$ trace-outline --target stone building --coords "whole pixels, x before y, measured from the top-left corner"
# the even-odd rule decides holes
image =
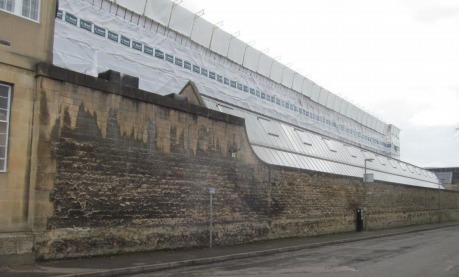
[[[78,64],[79,56],[65,38],[65,26],[94,35],[105,43],[110,30],[73,14],[70,1],[59,1],[67,10],[56,7],[56,1],[18,0],[0,2],[0,26],[15,26],[0,30],[0,264],[26,263],[38,260],[70,258],[131,252],[206,246],[208,242],[208,188],[215,188],[214,207],[214,245],[224,245],[287,237],[315,235],[355,230],[355,208],[365,207],[368,229],[374,229],[459,220],[459,193],[433,188],[435,178],[416,167],[396,160],[396,149],[387,150],[388,156],[370,151],[376,142],[368,140],[364,148],[328,142],[334,140],[319,132],[304,136],[287,121],[268,124],[249,111],[244,116],[241,107],[224,105],[221,100],[212,98],[191,71],[189,80],[179,85],[173,82],[149,91],[122,85],[118,78],[98,78],[91,65],[80,63],[81,70],[58,67],[62,63]],[[268,131],[270,141],[291,136],[302,147],[317,147],[326,151],[326,157],[302,153],[283,145],[272,146],[262,138],[254,142],[253,129]],[[108,9],[122,10],[132,18],[144,19],[123,7],[108,1],[76,1],[74,7],[84,4],[82,15],[91,14],[95,2]],[[370,168],[375,174],[375,182],[364,184],[361,179],[363,160],[371,160],[374,155],[374,163]],[[140,46],[119,36],[117,50],[136,50]],[[190,100],[184,102],[182,97],[167,97],[171,89]],[[121,73],[137,76],[144,83],[141,66],[139,71]],[[328,171],[332,164],[342,164],[341,172]],[[169,54],[157,52],[163,62],[168,62]],[[150,50],[143,44],[142,53]],[[381,123],[372,123],[377,130]],[[63,28],[55,31],[56,23]]]
[[[33,186],[36,176],[30,173],[37,167],[37,156],[32,150],[34,127],[38,125],[34,120],[34,102],[36,98],[37,86],[35,75],[36,64],[40,62],[52,63],[54,19],[56,8],[56,1],[31,1],[20,0],[16,1],[0,1],[0,98],[1,102],[0,113],[0,218],[0,256],[12,254],[22,254],[25,259],[34,259],[31,250],[33,243],[33,238],[29,232],[33,230],[33,214],[35,210],[35,203],[40,202],[40,195],[34,195]]]
[[[434,172],[445,187],[446,188],[452,190],[459,190],[459,168],[457,167],[451,167],[447,168],[428,168],[428,170]]]

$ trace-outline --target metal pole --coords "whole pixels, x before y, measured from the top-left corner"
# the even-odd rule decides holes
[[[439,182],[439,190],[438,188],[439,194],[439,221],[441,224],[442,220],[442,207],[441,203],[442,205],[441,200],[441,185]]]
[[[210,193],[210,226],[209,230],[210,234],[210,242],[209,244],[211,249],[212,247],[212,242],[213,238],[212,240],[213,226],[213,216],[212,199],[212,193]]]
[[[364,221],[364,227],[365,233],[367,230],[367,184],[366,180],[367,166],[367,159],[365,159],[364,162],[364,198],[364,213],[363,217]]]
[[[366,178],[367,168],[366,164],[367,166],[367,159],[365,159],[364,162],[364,182],[366,182]]]
[[[367,162],[371,162],[375,159],[372,159],[368,158],[364,160],[364,178],[363,178],[365,194],[364,197],[364,216],[363,214],[364,222],[364,227],[365,231],[368,231],[368,199],[367,201],[368,195],[367,196],[368,192],[367,182],[368,184],[367,175]]]

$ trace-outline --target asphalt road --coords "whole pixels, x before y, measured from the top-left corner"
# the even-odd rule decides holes
[[[163,276],[167,277],[198,276],[280,276],[284,277],[303,276],[336,276],[395,277],[399,276],[418,277],[459,277],[459,226],[452,227],[368,240],[285,253],[262,257],[257,257],[207,265],[181,268],[173,270],[139,275],[134,276]]]

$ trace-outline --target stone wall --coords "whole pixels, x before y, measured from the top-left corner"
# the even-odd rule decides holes
[[[243,119],[135,89],[129,88],[47,65],[39,65],[37,81],[37,100],[34,107],[37,124],[34,128],[33,152],[37,161],[32,167],[33,193],[36,200],[33,214],[36,237],[35,246],[39,259],[53,259],[150,250],[208,246],[209,186],[216,189],[213,202],[215,234],[215,246],[286,237],[304,236],[351,231],[355,230],[355,209],[368,203],[368,225],[370,229],[459,220],[459,193],[377,182],[365,187],[360,179],[267,165],[258,160],[249,146]],[[234,158],[228,151],[231,145],[239,150]]]

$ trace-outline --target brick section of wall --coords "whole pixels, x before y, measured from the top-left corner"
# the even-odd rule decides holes
[[[459,193],[382,183],[375,183],[365,188],[360,179],[272,166],[261,163],[254,155],[249,145],[243,123],[240,119],[184,103],[177,102],[141,91],[117,86],[104,81],[49,66],[39,68],[39,90],[36,110],[40,125],[35,145],[41,165],[37,167],[36,191],[40,191],[42,205],[51,209],[35,209],[35,228],[42,231],[36,238],[36,248],[39,259],[50,259],[188,247],[204,247],[208,244],[209,187],[215,188],[214,205],[215,245],[223,245],[286,237],[314,235],[350,231],[355,230],[355,208],[364,206],[366,191],[373,191],[367,197],[370,228],[382,228],[434,222],[441,220],[459,220]],[[228,151],[230,145],[240,149],[234,159]]]

